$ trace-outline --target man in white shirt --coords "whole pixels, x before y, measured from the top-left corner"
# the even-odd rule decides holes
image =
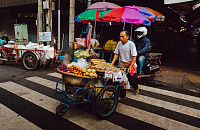
[[[114,52],[115,54],[111,64],[113,65],[119,56],[119,60],[120,58],[119,66],[124,67],[129,69],[127,70],[131,72],[127,75],[130,84],[134,89],[135,90],[135,94],[138,94],[139,92],[137,80],[136,62],[137,51],[136,50],[135,44],[131,41],[127,40],[129,39],[129,32],[125,30],[124,30],[120,32],[120,41],[118,43]],[[124,98],[126,94],[126,93],[125,88],[122,92],[124,93]],[[123,92],[124,90],[125,92]]]

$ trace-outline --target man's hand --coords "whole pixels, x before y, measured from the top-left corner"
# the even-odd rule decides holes
[[[132,72],[130,71],[132,71],[132,66],[129,66],[128,71]]]
[[[115,65],[114,64],[118,57],[118,54],[115,54],[113,59],[111,63],[111,65]]]

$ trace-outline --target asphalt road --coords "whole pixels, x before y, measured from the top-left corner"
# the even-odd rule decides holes
[[[105,120],[100,120],[93,114],[91,105],[80,105],[70,108],[63,117],[58,117],[55,113],[56,108],[60,102],[60,98],[54,93],[56,81],[62,76],[58,73],[57,73],[55,68],[49,68],[45,70],[39,69],[36,71],[31,71],[25,70],[23,66],[11,64],[0,65],[0,129],[200,129],[200,94],[189,92],[179,88],[155,85],[157,86],[139,85],[140,91],[140,95],[135,95],[132,93],[132,89],[128,91],[126,99],[120,100],[117,107],[116,111],[112,116]]]

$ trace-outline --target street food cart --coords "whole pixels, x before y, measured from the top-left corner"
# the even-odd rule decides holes
[[[111,65],[110,63],[106,63],[105,60],[95,59],[93,59],[86,63],[86,59],[85,62],[87,65],[87,69],[85,68],[82,69],[81,66],[85,63],[80,64],[76,62],[66,65],[62,63],[57,70],[58,72],[62,74],[62,79],[59,79],[56,84],[55,94],[61,98],[60,104],[56,109],[56,114],[59,116],[63,116],[69,108],[79,104],[89,103],[93,103],[93,110],[94,114],[98,116],[101,120],[102,119],[106,118],[112,115],[116,108],[118,103],[118,99],[120,92],[120,81],[122,81],[122,76],[116,75],[118,76],[114,76],[114,74],[119,73],[126,69],[120,69]]]
[[[14,44],[7,44],[0,47],[0,65],[2,65],[6,63],[7,62],[23,63],[24,67],[28,70],[35,70],[38,66],[42,66],[44,67],[49,64],[50,64],[51,60],[54,59],[54,48],[49,46],[39,45],[36,43],[29,43],[29,44],[25,46],[26,45],[16,45],[16,43],[12,43]]]

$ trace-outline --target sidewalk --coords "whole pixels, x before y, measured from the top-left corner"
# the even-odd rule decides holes
[[[156,75],[153,82],[157,84],[161,84],[165,86],[170,86],[179,87],[198,93],[200,93],[200,64],[198,60],[194,60],[190,59],[186,60],[180,59],[172,59],[174,60],[168,59],[164,59],[163,58],[162,63],[160,66],[160,71],[156,73]]]

